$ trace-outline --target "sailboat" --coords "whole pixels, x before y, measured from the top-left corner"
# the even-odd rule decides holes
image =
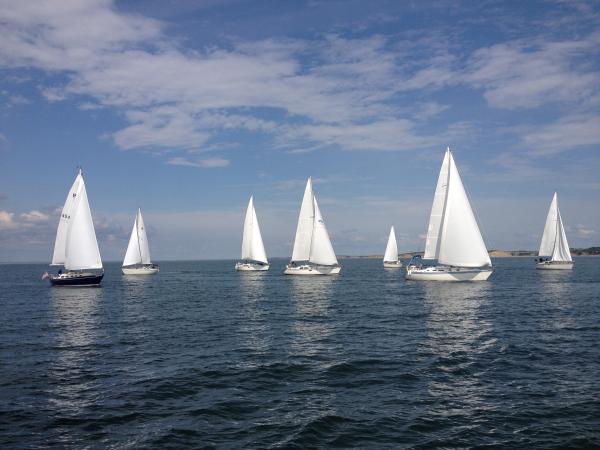
[[[384,268],[398,268],[403,267],[398,257],[398,252],[396,239],[395,234],[394,226],[391,226],[390,232],[383,260],[383,264]]]
[[[138,210],[123,263],[122,268],[122,273],[126,275],[141,275],[154,274],[159,272],[159,266],[151,262],[149,247],[144,221],[142,216],[141,209]]]
[[[245,218],[243,232],[241,256],[242,261],[236,262],[235,269],[238,271],[265,271],[269,269],[269,265],[266,254],[262,238],[258,221],[253,202],[253,196],[251,196],[248,205]]]
[[[98,286],[104,275],[103,267],[100,255],[93,223],[82,171],[80,168],[78,174],[69,192],[60,216],[51,266],[64,266],[66,272],[59,270],[57,275],[44,274],[44,278],[48,278],[51,284],[57,286]]]
[[[299,216],[291,261],[286,267],[284,273],[290,275],[323,275],[338,274],[341,269],[334,251],[312,187],[312,181],[309,176],[306,186]]]
[[[415,263],[413,258],[407,267],[406,278],[410,280],[461,281],[480,281],[487,280],[492,273],[491,261],[478,225],[466,193],[450,148],[447,148],[439,175],[431,212],[423,260],[437,260],[438,265],[426,266]]]
[[[555,192],[549,209],[540,246],[538,255],[540,257],[536,266],[537,269],[555,270],[569,270],[573,268],[573,264],[569,246],[564,229],[560,212],[558,205],[557,193]]]

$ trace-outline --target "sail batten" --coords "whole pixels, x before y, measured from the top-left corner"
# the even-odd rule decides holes
[[[391,226],[387,244],[383,260],[385,262],[398,262],[398,254],[397,243],[395,235],[395,231],[393,226]]]

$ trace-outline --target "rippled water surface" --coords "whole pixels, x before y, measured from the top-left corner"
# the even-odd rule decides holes
[[[117,264],[109,264],[102,288],[50,288],[40,280],[44,265],[0,265],[0,448],[268,448],[361,447],[366,448],[499,446],[513,448],[600,447],[600,258],[577,258],[574,272],[538,272],[531,258],[495,260],[496,271],[488,283],[444,283],[405,282],[403,270],[384,270],[376,260],[346,260],[340,277],[285,277],[282,272],[285,261],[276,259],[268,273],[235,273],[232,261],[163,262],[159,276],[123,277]]]

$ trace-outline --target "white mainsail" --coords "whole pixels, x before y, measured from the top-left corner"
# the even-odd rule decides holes
[[[314,198],[311,178],[309,177],[307,181],[299,216],[291,261],[305,261],[309,260],[310,256],[315,214],[314,205]]]
[[[423,259],[437,259],[439,251],[439,239],[446,200],[448,184],[450,149],[447,148],[439,174],[430,217]]]
[[[127,266],[139,264],[151,264],[151,260],[148,240],[146,232],[144,220],[139,208],[136,216],[123,264],[123,266]]]
[[[539,250],[539,256],[546,257],[550,257],[552,261],[572,261],[570,251],[558,205],[557,194],[555,192],[549,209]]]
[[[251,195],[246,213],[244,224],[241,259],[259,262],[267,264],[268,262],[262,238],[258,221],[253,203],[253,198]]]
[[[395,235],[395,231],[393,226],[391,226],[390,232],[385,252],[383,260],[385,262],[398,262],[398,252],[396,239]]]
[[[327,266],[328,265],[337,265],[338,262],[334,251],[316,199],[313,194],[314,208],[314,220],[312,237],[310,251],[309,261],[314,264]]]
[[[72,215],[74,210],[75,200],[80,189],[83,179],[81,171],[80,170],[68,194],[62,210],[58,225],[54,249],[51,265],[65,265],[65,253],[67,237]]]
[[[56,238],[52,264],[63,265],[68,270],[103,269],[100,255],[83,177],[80,170],[70,191],[62,211]]]
[[[448,184],[440,237],[439,249],[437,257],[439,264],[462,267],[474,267],[491,266],[491,261],[478,225],[466,193],[453,157],[449,150],[449,163]]]

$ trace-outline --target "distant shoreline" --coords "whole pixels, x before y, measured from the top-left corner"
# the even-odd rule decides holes
[[[499,250],[495,249],[488,252],[491,258],[497,258],[522,257],[528,258],[537,257],[539,252],[535,251],[521,250]],[[577,249],[575,248],[571,249],[571,256],[600,256],[600,247],[592,247],[585,249]],[[337,258],[344,259],[382,259],[384,255],[363,255],[359,256],[345,255],[341,255]],[[423,256],[423,252],[407,252],[399,254],[399,258],[404,259],[409,259],[415,256]]]

